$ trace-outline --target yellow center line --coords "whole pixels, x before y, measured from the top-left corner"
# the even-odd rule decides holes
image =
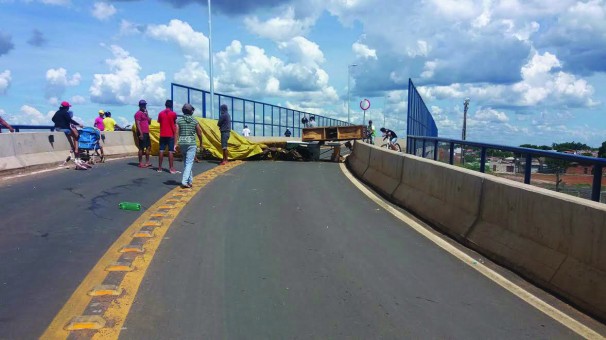
[[[132,264],[134,270],[126,273],[120,285],[124,293],[112,301],[109,307],[102,317],[107,321],[105,328],[100,329],[93,337],[107,339],[117,339],[128,314],[143,278],[164,236],[180,212],[202,187],[221,174],[241,164],[241,161],[233,161],[224,166],[216,167],[194,177],[194,188],[185,190],[178,187],[170,191],[155,203],[127,228],[117,240],[113,243],[80,284],[41,336],[40,339],[65,339],[72,333],[64,328],[75,317],[81,316],[93,298],[89,294],[92,288],[101,285],[108,274],[107,267],[117,262],[121,255],[121,248],[130,245],[133,239],[133,235],[158,212],[157,210],[164,206],[167,200],[174,201],[174,195],[183,196],[171,208],[171,214],[165,216],[162,225],[154,229],[154,237],[146,239],[144,246],[145,252],[136,257]]]

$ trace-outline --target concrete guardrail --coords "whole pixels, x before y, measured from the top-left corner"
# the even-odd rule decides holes
[[[69,154],[71,147],[65,134],[61,132],[34,132],[32,133],[25,132],[21,133],[4,133],[0,134],[0,172],[10,172],[24,169],[41,168],[65,161]],[[105,140],[101,142],[106,156],[112,157],[132,155],[136,154],[138,150],[134,142],[132,131],[115,131],[113,132],[104,132]]]
[[[601,319],[606,321],[606,205],[496,177],[409,155],[393,152],[357,141],[352,154],[347,159],[347,164],[353,173],[393,202],[408,210],[447,234],[498,263],[515,271],[537,285],[558,294],[579,307]]]

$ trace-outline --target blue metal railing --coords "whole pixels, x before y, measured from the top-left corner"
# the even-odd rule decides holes
[[[591,200],[600,202],[601,184],[603,173],[603,169],[606,165],[606,159],[557,152],[526,148],[475,142],[444,138],[421,136],[409,136],[407,138],[407,153],[415,155],[420,155],[424,158],[432,153],[434,160],[438,161],[438,155],[439,143],[444,143],[449,145],[449,163],[454,165],[454,153],[455,145],[476,147],[480,149],[480,171],[485,173],[487,150],[495,150],[508,151],[514,153],[525,155],[524,179],[524,183],[530,184],[532,159],[538,157],[544,157],[585,164],[593,166],[593,179],[591,193]]]
[[[13,129],[14,128],[15,132],[21,132],[21,130],[47,130],[51,131],[51,132],[55,130],[54,126],[36,125],[12,125]],[[5,126],[0,126],[0,132],[4,132],[4,130],[8,131],[8,130]]]
[[[300,137],[303,126],[301,121],[303,117],[308,118],[314,116],[318,126],[336,126],[351,125],[346,122],[328,117],[291,109],[279,106],[233,96],[220,94],[215,92],[214,108],[210,108],[210,92],[203,90],[171,82],[171,98],[176,109],[185,103],[191,103],[196,109],[201,108],[201,115],[205,118],[218,118],[219,106],[224,103],[229,106],[232,122],[232,130],[241,131],[244,125],[248,125],[253,136],[283,136],[287,127],[291,132],[293,137]]]
[[[438,137],[438,128],[432,115],[425,104],[423,99],[417,90],[411,79],[409,77],[408,96],[407,123],[407,136],[419,136]]]

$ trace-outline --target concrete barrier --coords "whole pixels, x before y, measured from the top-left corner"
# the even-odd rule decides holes
[[[370,151],[369,162],[366,170],[361,177],[384,195],[391,196],[400,183],[401,179],[404,160],[403,154],[401,153],[389,150],[372,145],[366,144]]]
[[[347,164],[353,172],[353,173],[362,178],[368,167],[370,159],[370,152],[372,145],[362,142],[356,140],[354,143],[352,152],[347,158],[346,162]]]
[[[55,165],[64,161],[69,155],[71,147],[65,134],[61,132],[34,132],[32,133],[25,132],[21,133],[0,133],[0,172],[12,172],[24,169],[42,168]],[[133,155],[137,153],[137,148],[134,143],[132,132],[128,131],[119,131],[114,132],[105,132],[105,141],[101,143],[107,156],[118,156]]]
[[[467,238],[476,249],[503,264],[515,270],[536,283],[558,293],[583,308],[606,320],[606,205],[499,178],[488,178],[483,182],[481,212],[477,223]]]
[[[558,294],[582,309],[606,321],[606,205],[433,161],[414,156],[393,153],[364,143],[355,143],[353,153],[346,159],[352,172],[402,207],[414,213],[431,224],[500,264],[517,272],[538,286]],[[392,190],[395,184],[394,175],[400,172],[401,176],[396,188]]]
[[[463,239],[476,220],[479,213],[479,205],[484,175],[465,169],[405,154],[404,166],[399,187],[393,192],[393,200],[401,206],[410,210],[435,226],[442,231],[458,239]]]

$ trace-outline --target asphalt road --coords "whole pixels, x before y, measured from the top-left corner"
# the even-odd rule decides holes
[[[136,159],[130,158],[99,164],[87,171],[59,170],[0,182],[0,339],[37,339],[92,267],[124,230],[139,216],[140,212],[118,210],[118,203],[122,201],[140,202],[144,210],[179,183],[181,176],[138,168]],[[201,163],[194,166],[194,172],[199,173],[217,165],[213,163]],[[176,166],[180,170],[184,165],[177,161]]]
[[[519,339],[574,338],[578,336],[434,245],[365,197],[341,172],[336,163],[249,162],[212,181],[194,197],[171,226],[146,274],[121,334],[122,339],[191,339],[380,338]]]

